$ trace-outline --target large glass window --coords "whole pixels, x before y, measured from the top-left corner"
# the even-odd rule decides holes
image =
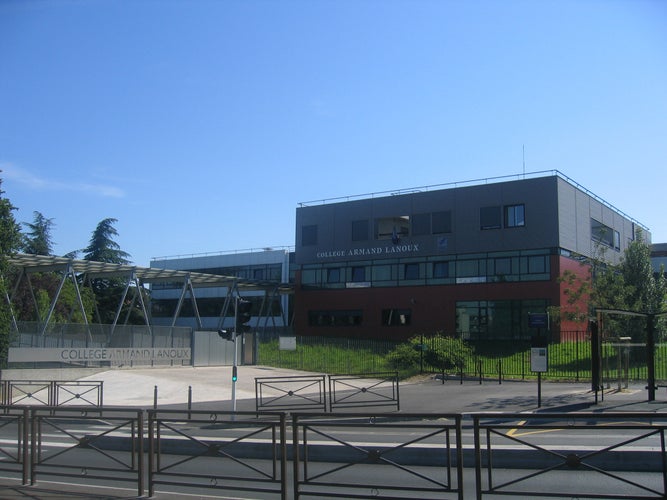
[[[528,312],[545,312],[549,303],[547,299],[532,299],[527,300],[475,301],[462,301],[456,303],[456,327],[458,335],[465,339],[477,340],[488,339],[529,339],[533,332],[528,327]]]
[[[525,207],[522,203],[518,205],[511,205],[505,206],[505,227],[521,227],[525,226]]]

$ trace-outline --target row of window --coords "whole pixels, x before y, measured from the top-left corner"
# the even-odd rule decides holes
[[[200,273],[211,274],[222,276],[226,276],[237,277],[241,279],[280,282],[282,279],[282,264],[261,264],[259,265],[252,265],[228,267],[218,267],[210,268],[190,269],[189,271]],[[174,283],[161,282],[152,284],[152,289],[159,290],[174,289],[178,289],[182,288],[182,283]]]
[[[364,219],[351,221],[351,241],[356,242],[366,241],[370,239],[399,241],[402,237],[432,235],[452,233],[452,211],[437,211],[439,212],[422,213],[378,218],[373,221],[372,233],[371,237],[371,221]],[[484,207],[480,209],[480,230],[504,228],[525,227],[525,204],[520,204],[512,205]],[[301,246],[314,246],[318,244],[318,225],[303,225],[301,232]]]
[[[197,298],[197,309],[201,317],[219,317],[224,307],[225,297],[213,297],[211,298]],[[176,311],[179,301],[178,299],[153,299],[151,302],[151,313],[153,317],[173,317]],[[244,300],[250,300],[252,304],[251,311],[251,316],[259,316],[263,297],[245,296]],[[180,315],[183,317],[195,317],[192,301],[187,300],[183,302]],[[270,315],[276,317],[281,316],[281,307],[279,299],[273,299],[270,308]],[[229,307],[225,317],[234,317],[234,312],[233,307]]]
[[[531,251],[493,254],[481,257],[460,256],[456,259],[431,258],[427,259],[397,259],[360,262],[321,264],[309,264],[302,267],[301,282],[304,287],[341,288],[353,286],[394,286],[424,284],[444,284],[482,282],[529,281],[550,280],[550,256],[548,250]]]
[[[461,301],[456,303],[456,334],[465,339],[504,339],[513,338],[527,339],[536,332],[528,326],[528,317],[530,313],[545,312],[548,306],[548,301],[544,299],[535,299],[531,300],[469,301]],[[361,309],[353,310],[312,310],[308,312],[308,324],[312,327],[351,327],[364,325],[364,315]],[[395,309],[387,308],[381,310],[380,318],[382,327],[409,327],[412,323],[412,309]]]

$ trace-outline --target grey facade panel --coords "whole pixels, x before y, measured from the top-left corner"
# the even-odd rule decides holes
[[[613,261],[618,261],[628,242],[632,240],[635,226],[632,221],[590,193],[585,191],[557,175],[443,189],[434,191],[414,192],[313,206],[302,206],[296,210],[296,264],[301,264],[357,260],[374,260],[388,258],[424,257],[534,249],[560,248],[587,256],[595,255],[599,246],[592,239],[591,218],[619,233],[612,236],[620,240],[619,248],[611,248],[607,255]],[[434,213],[451,212],[451,232],[437,234],[424,234],[428,216]],[[525,222],[514,228],[505,220],[508,208],[518,206],[525,212]],[[366,220],[368,227],[368,240],[353,239],[352,225]],[[303,246],[301,236],[304,226],[317,226],[317,240]],[[409,227],[412,220],[419,221],[417,235],[402,226]],[[496,219],[495,210],[500,210],[498,226],[488,222]],[[392,240],[388,235],[393,226],[396,237]]]
[[[297,264],[332,261],[416,257],[557,247],[559,243],[558,234],[557,186],[555,177],[539,178],[389,196],[298,208],[296,216],[297,249],[296,254]],[[451,232],[436,234],[401,234],[398,229],[398,243],[387,236],[387,228],[378,238],[378,226],[384,222],[389,227],[392,221],[405,218],[407,226],[412,218],[434,213],[451,212]],[[497,207],[500,219],[498,229],[481,229],[480,211],[486,207]],[[505,212],[510,206],[522,206],[525,211],[525,224],[518,227],[506,227]],[[363,241],[352,240],[352,222],[368,220],[369,240]],[[317,226],[317,243],[312,245],[302,245],[301,235],[304,226]]]

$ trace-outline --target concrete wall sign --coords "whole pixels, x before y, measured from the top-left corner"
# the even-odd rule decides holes
[[[71,362],[104,361],[124,362],[137,361],[189,360],[191,356],[191,348],[9,348],[8,362]]]

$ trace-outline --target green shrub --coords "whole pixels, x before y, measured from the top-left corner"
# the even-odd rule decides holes
[[[472,350],[464,341],[458,338],[450,337],[438,334],[428,340],[428,348],[424,354],[424,361],[436,369],[443,372],[455,369],[461,370],[465,368],[466,360],[471,358]]]
[[[413,370],[417,368],[420,360],[420,354],[416,349],[414,343],[409,342],[407,343],[400,344],[387,354],[386,360],[389,367],[395,370],[403,372]]]

